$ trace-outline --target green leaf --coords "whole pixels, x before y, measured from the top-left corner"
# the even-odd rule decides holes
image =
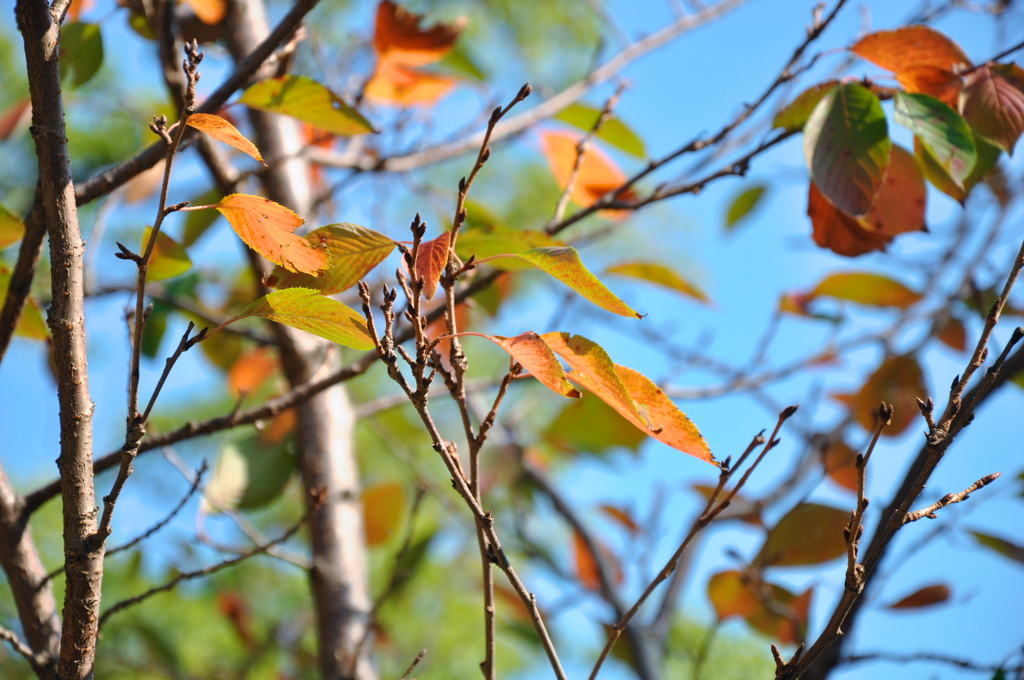
[[[453,48],[448,51],[436,64],[441,70],[469,78],[481,82],[485,82],[488,76],[470,55],[461,42],[456,42]]]
[[[199,240],[210,226],[220,217],[220,213],[214,210],[197,210],[187,212],[182,241],[182,245],[187,248]],[[190,201],[190,205],[210,205],[218,203],[224,198],[224,194],[217,188],[213,188]]]
[[[583,451],[597,455],[601,455],[616,447],[622,447],[635,452],[646,439],[645,433],[631,423],[603,400],[594,398],[585,398],[573,401],[563,409],[545,431],[544,438],[561,449],[572,451]]]
[[[644,281],[668,288],[705,303],[710,303],[708,296],[697,286],[683,277],[670,267],[658,263],[644,262],[630,262],[612,266],[605,270],[605,274],[615,274]]]
[[[919,138],[915,137],[915,155],[922,169],[924,175],[936,188],[962,204],[973,188],[982,181],[987,174],[996,166],[1002,153],[1000,149],[972,132],[972,138],[976,151],[976,161],[969,175],[960,183],[951,177],[949,173],[926,149]]]
[[[208,511],[258,508],[269,503],[279,496],[289,481],[296,468],[296,458],[284,444],[268,446],[262,442],[257,434],[252,434],[242,439],[228,444],[221,450],[210,479],[204,491],[204,505]]]
[[[773,120],[772,128],[780,128],[791,131],[797,131],[803,129],[809,117],[823,97],[830,93],[840,83],[834,80],[810,87],[802,93],[790,104],[778,113]]]
[[[358,112],[325,86],[308,77],[299,75],[290,75],[258,82],[248,88],[238,102],[263,111],[287,115],[337,135],[346,137],[354,135],[376,132],[370,123]]]
[[[898,91],[895,96],[895,121],[915,134],[924,148],[948,175],[960,186],[971,173],[977,161],[977,154],[972,133],[967,123],[955,110],[943,102],[927,94],[911,94]]]
[[[981,545],[990,549],[1021,564],[1024,564],[1024,546],[1020,546],[1004,539],[984,533],[971,531],[970,532]]]
[[[576,250],[570,247],[544,247],[530,250],[514,255],[538,268],[561,281],[584,297],[600,307],[619,315],[630,317],[642,318],[643,316],[631,308],[615,295],[584,266]]]
[[[747,218],[755,209],[759,205],[767,190],[767,186],[763,184],[755,184],[738,193],[730,203],[726,213],[725,224],[727,230],[731,230],[740,222]]]
[[[763,546],[754,562],[762,567],[773,566],[797,566],[818,564],[832,560],[845,554],[846,548],[843,532],[849,521],[850,512],[843,509],[811,503],[801,503],[785,515],[768,533]]]
[[[147,281],[159,281],[173,278],[185,273],[191,268],[192,263],[184,248],[162,231],[157,234],[157,240],[148,265],[148,272]],[[140,253],[144,253],[148,245],[153,228],[147,226],[143,234],[140,246]]]
[[[102,66],[104,54],[102,37],[99,25],[79,22],[65,23],[60,32],[60,67],[62,83],[74,88],[80,87],[94,77]]]
[[[638,158],[645,159],[647,155],[644,143],[632,130],[619,119],[611,116],[604,124],[596,136],[609,144]],[[555,115],[554,118],[587,132],[592,130],[601,116],[602,110],[585,104],[575,103],[570,105]]]
[[[395,249],[395,242],[379,232],[352,223],[337,223],[313,230],[305,236],[312,244],[325,246],[330,254],[330,266],[315,276],[303,273],[291,272],[280,266],[274,266],[267,284],[275,288],[307,288],[319,290],[323,295],[332,295],[349,289],[385,259]]]
[[[1,250],[19,241],[24,237],[25,229],[24,224],[21,219],[9,211],[2,205],[0,205],[0,250]]]
[[[804,129],[804,149],[807,162],[813,180],[824,196],[839,209],[852,216],[862,216],[869,212],[876,200],[888,168],[891,145],[885,115],[878,97],[868,89],[856,83],[848,83],[836,87],[823,97],[812,113]]]
[[[321,295],[319,291],[301,288],[290,288],[271,293],[257,300],[239,315],[226,321],[216,328],[214,332],[233,322],[250,317],[262,317],[307,332],[336,343],[359,350],[369,350],[375,347],[362,315],[342,303]]]
[[[153,300],[152,305],[152,311],[146,321],[141,346],[141,353],[148,358],[155,358],[159,351],[162,340],[166,332],[169,314],[174,309],[159,300]]]
[[[490,257],[512,254],[539,247],[564,246],[563,242],[553,238],[543,232],[517,229],[494,224],[460,231],[456,244],[456,253],[464,260],[474,254],[478,260]],[[529,269],[532,263],[522,262],[514,258],[501,258],[488,262],[493,268],[509,271]]]
[[[812,297],[826,296],[870,306],[906,309],[922,299],[922,295],[911,290],[897,281],[881,275],[859,272],[849,272],[830,275],[820,282],[811,293]]]
[[[49,339],[49,329],[36,302],[30,297],[27,298],[17,325],[15,329],[15,335],[30,339],[44,341]],[[10,270],[0,264],[0,307],[6,298],[10,282],[11,274]]]

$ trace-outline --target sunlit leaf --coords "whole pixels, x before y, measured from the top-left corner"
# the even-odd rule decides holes
[[[823,97],[830,93],[840,82],[833,80],[813,86],[804,91],[791,103],[782,110],[774,117],[772,127],[793,131],[802,130],[811,114]]]
[[[998,537],[988,534],[974,531],[970,531],[971,535],[983,546],[992,550],[1021,564],[1024,564],[1024,546],[1019,545]]]
[[[456,252],[464,260],[474,254],[478,260],[499,255],[514,254],[538,247],[565,246],[564,242],[554,238],[541,231],[515,229],[497,224],[490,224],[460,231],[456,244]],[[487,264],[497,269],[512,271],[532,268],[531,264],[512,257],[491,260]]]
[[[99,25],[79,22],[64,23],[60,30],[60,55],[59,59],[62,85],[72,88],[80,87],[93,78],[102,66],[104,56],[103,41]]]
[[[173,278],[185,273],[191,268],[192,263],[184,248],[164,232],[160,230],[149,260],[147,280],[152,281],[159,281]],[[144,253],[151,237],[152,228],[147,226],[143,234],[140,246],[140,253]]]
[[[850,519],[850,511],[814,503],[800,503],[786,514],[768,533],[764,544],[754,562],[762,566],[797,566],[818,564],[832,560],[845,554],[846,549],[843,531]]]
[[[339,223],[321,227],[312,231],[304,237],[311,243],[325,248],[330,256],[330,266],[315,276],[307,274],[290,272],[282,267],[274,267],[268,279],[268,285],[277,288],[310,288],[319,290],[323,295],[331,295],[345,291],[355,285],[387,257],[395,247],[394,241],[379,232],[352,223]]]
[[[957,73],[947,69],[928,65],[912,66],[895,74],[896,78],[904,87],[909,94],[927,94],[952,107],[956,107],[964,84],[964,78]]]
[[[665,287],[705,303],[710,303],[708,296],[696,285],[683,277],[675,270],[662,264],[649,262],[629,262],[610,267],[605,270],[605,274],[614,274],[634,278]]]
[[[730,202],[726,212],[725,225],[727,230],[731,230],[739,223],[748,217],[759,205],[767,190],[765,184],[755,184],[737,193]]]
[[[578,398],[582,395],[570,383],[557,357],[552,349],[541,336],[531,331],[512,337],[489,335],[484,336],[502,348],[525,368],[540,382],[553,391],[565,397]]]
[[[227,14],[227,0],[185,0],[189,6],[200,20],[204,23],[210,25],[215,25],[221,22]]]
[[[50,337],[49,330],[37,303],[29,296],[26,301],[17,325],[15,329],[15,335],[29,339],[45,341]],[[11,277],[11,271],[0,263],[0,307],[6,299]]]
[[[628,530],[632,534],[637,534],[642,533],[642,529],[634,520],[629,512],[624,509],[610,505],[605,504],[598,507],[602,512]]]
[[[802,641],[805,632],[810,602],[811,589],[798,596],[778,585],[766,583],[756,584],[746,575],[738,571],[725,571],[713,575],[708,582],[708,595],[720,621],[735,616],[743,617],[750,626],[786,644],[793,644]]]
[[[611,159],[594,144],[590,144],[579,168],[571,195],[572,200],[582,207],[590,206],[608,192],[622,185],[626,180],[625,175]],[[577,145],[582,136],[565,132],[544,131],[540,137],[542,150],[551,168],[557,183],[563,189],[567,186],[577,159]],[[618,196],[622,200],[629,200],[634,194],[624,192]]]
[[[398,482],[387,482],[379,485],[363,488],[362,497],[364,518],[365,536],[367,545],[374,546],[384,543],[395,533],[401,524],[404,511],[404,494],[403,487]]]
[[[228,320],[215,330],[241,319],[251,317],[262,317],[312,334],[333,342],[359,350],[369,350],[375,347],[362,315],[342,303],[321,295],[318,291],[299,288],[293,288],[273,292],[257,300],[239,315]]]
[[[983,66],[967,76],[965,88],[961,96],[961,108],[965,119],[977,133],[1011,155],[1017,140],[1024,130],[1024,70],[1013,64],[997,64],[992,66]]]
[[[1,250],[19,241],[23,238],[25,232],[25,228],[24,224],[20,218],[9,211],[2,205],[0,205],[0,250]]]
[[[278,497],[291,478],[296,468],[295,456],[283,445],[265,446],[255,433],[228,444],[221,450],[204,492],[204,505],[210,510],[254,509],[265,505]]]
[[[846,489],[856,492],[859,484],[858,471],[855,464],[857,453],[845,442],[841,440],[836,440],[829,443],[824,452],[823,461],[825,473],[836,483]]]
[[[227,382],[229,390],[233,397],[237,399],[244,394],[252,394],[258,390],[272,377],[279,371],[279,363],[274,350],[268,347],[259,347],[243,354],[236,360],[227,373]]]
[[[953,108],[928,95],[899,93],[895,97],[895,120],[913,132],[933,159],[960,185],[969,176],[975,165],[977,157],[973,134],[966,122]]]
[[[0,114],[0,142],[9,139],[15,131],[20,129],[24,123],[26,126],[31,116],[31,98],[26,98],[22,100],[17,101]]]
[[[831,250],[837,254],[849,257],[853,257],[878,250],[884,250],[891,241],[892,237],[870,231],[863,226],[859,220],[846,214],[837,208],[824,197],[812,180],[809,184],[809,192],[807,213],[811,220],[813,229],[813,239],[817,245]]]
[[[923,399],[928,396],[923,373],[917,360],[912,354],[887,358],[865,383],[855,397],[852,406],[853,415],[865,430],[871,431],[875,428],[878,409],[881,402],[894,405],[894,413],[891,424],[882,431],[884,436],[898,436],[913,424],[920,422],[920,412],[916,402],[918,398]]]
[[[892,604],[888,605],[887,609],[892,610],[917,609],[936,605],[948,601],[951,595],[951,590],[946,584],[937,584],[929,586],[923,587]]]
[[[913,67],[930,66],[950,71],[954,70],[959,66],[970,66],[971,62],[961,48],[953,41],[941,33],[927,26],[917,25],[869,34],[856,43],[851,49],[856,54],[888,70],[899,73]]]
[[[305,76],[295,74],[256,82],[244,92],[238,102],[260,110],[287,115],[342,137],[375,132],[373,126],[358,112],[323,85]]]
[[[246,244],[272,262],[295,272],[313,273],[325,269],[329,263],[327,249],[314,246],[311,242],[292,233],[304,220],[289,209],[264,197],[241,194],[231,194],[212,206],[225,216],[234,229]]]
[[[850,215],[857,216],[866,215],[874,204],[888,169],[891,144],[885,115],[877,96],[865,87],[855,83],[847,83],[837,87],[825,95],[814,109],[804,129],[804,151],[813,181],[821,191],[836,207]]]
[[[911,290],[897,281],[883,275],[861,272],[844,272],[830,275],[820,282],[811,292],[812,296],[825,296],[870,306],[906,309],[921,300],[923,296]]]
[[[230,122],[219,116],[213,114],[195,113],[188,117],[187,125],[203,132],[211,137],[231,146],[255,159],[266,166],[257,147],[237,130]]]
[[[410,12],[403,7],[389,0],[383,0],[377,7],[373,46],[380,59],[389,59],[407,65],[424,65],[438,60],[453,47],[465,23],[462,19],[450,24],[437,23],[429,28],[421,28],[422,16]]]
[[[432,104],[448,94],[458,81],[448,76],[428,72],[403,64],[385,60],[378,65],[364,91],[365,100],[379,104],[399,106],[412,106]]]
[[[634,131],[616,117],[609,117],[595,136],[607,143],[643,160],[647,155],[644,143]],[[573,103],[561,111],[553,117],[586,132],[592,131],[601,116],[602,110],[582,103]]]
[[[586,268],[575,249],[570,247],[542,247],[519,253],[515,256],[535,266],[568,286],[585,298],[603,309],[622,316],[639,318],[643,317],[615,295],[596,277]]]
[[[451,232],[446,231],[433,240],[421,242],[417,255],[416,268],[416,276],[423,279],[423,295],[426,300],[432,300],[438,288],[440,278],[448,261]]]

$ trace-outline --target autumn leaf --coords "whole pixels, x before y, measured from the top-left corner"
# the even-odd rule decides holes
[[[811,220],[813,231],[813,239],[817,245],[831,250],[837,254],[849,257],[853,257],[878,250],[884,250],[892,240],[890,236],[876,233],[865,228],[859,220],[844,213],[826,199],[812,180],[809,184],[809,192],[807,213]]]
[[[888,168],[891,145],[885,115],[877,96],[865,87],[855,83],[848,83],[836,87],[825,95],[818,103],[804,127],[804,151],[813,181],[827,198],[839,209],[852,216],[860,216],[868,213],[876,201]]]
[[[304,220],[288,209],[264,197],[241,194],[231,194],[210,207],[217,209],[223,215],[246,244],[270,261],[291,271],[312,274],[328,267],[329,261],[326,249],[316,247],[307,240],[292,233]]]
[[[890,610],[894,610],[917,609],[936,605],[948,601],[951,595],[951,590],[946,584],[937,584],[929,586],[923,587],[892,604],[885,607]]]
[[[972,138],[977,154],[977,158],[972,170],[961,183],[951,177],[949,173],[932,155],[924,146],[919,138],[915,137],[915,155],[926,178],[938,189],[962,204],[974,186],[981,182],[990,171],[997,165],[1001,152],[999,148],[980,137],[972,129]]]
[[[544,439],[563,452],[572,453],[585,452],[601,456],[610,450],[621,447],[636,454],[650,430],[638,428],[602,399],[590,399],[571,400],[544,431]]]
[[[94,4],[94,0],[72,0],[68,7],[66,18],[72,21],[78,21],[82,13],[90,10]]]
[[[845,272],[831,275],[822,280],[810,293],[811,298],[825,296],[869,306],[906,309],[921,300],[923,296],[911,290],[897,281],[883,275],[861,272]]]
[[[455,248],[458,255],[464,260],[475,254],[477,260],[520,252],[539,247],[565,246],[565,243],[548,235],[542,231],[527,230],[512,228],[496,224],[489,224],[460,230]],[[505,257],[488,261],[487,264],[497,269],[511,271],[529,269],[534,265],[512,257]]]
[[[605,270],[605,274],[614,274],[633,278],[662,286],[675,291],[704,303],[710,303],[708,296],[696,285],[683,277],[672,268],[658,263],[644,262],[629,262],[610,267]]]
[[[428,28],[421,28],[422,16],[410,12],[401,6],[389,0],[382,0],[377,9],[373,45],[379,59],[406,65],[424,65],[437,61],[454,47],[456,41],[465,24],[464,20],[460,19],[450,24],[438,23]]]
[[[362,315],[342,303],[321,295],[318,291],[299,288],[291,288],[271,293],[257,300],[240,314],[226,321],[213,330],[212,334],[229,324],[248,317],[262,317],[312,334],[333,342],[359,350],[372,350],[375,346]]]
[[[578,531],[574,531],[574,551],[577,577],[582,585],[589,590],[600,591],[601,585],[597,560],[595,556],[589,548],[586,541]],[[613,573],[609,575],[615,583],[621,583],[623,579],[623,574],[616,558],[606,546],[598,544],[597,548],[605,564],[610,567]]]
[[[207,25],[215,25],[221,22],[227,14],[227,0],[185,0],[189,6],[200,20]]]
[[[415,269],[416,277],[423,280],[423,295],[426,300],[431,300],[436,294],[441,276],[448,262],[451,232],[446,231],[433,240],[421,242],[418,249]]]
[[[933,69],[933,74],[927,78],[934,81],[937,73],[954,74],[960,69],[971,65],[969,58],[956,43],[941,33],[926,26],[918,25],[869,34],[856,43],[851,49],[856,54],[896,74],[898,79],[918,82],[925,79],[917,72],[921,69]],[[916,90],[938,96],[935,91],[920,89]]]
[[[744,618],[750,626],[786,644],[795,644],[802,641],[806,627],[811,593],[811,589],[798,596],[776,584],[758,583],[742,572],[732,570],[715,574],[709,580],[707,588],[709,598],[720,621],[736,616]]]
[[[566,397],[579,398],[581,395],[568,380],[564,371],[554,352],[541,336],[530,330],[514,337],[507,337],[492,335],[481,335],[501,347],[533,375],[540,382],[553,391]]]
[[[855,465],[857,452],[842,440],[837,440],[829,443],[823,452],[823,464],[825,472],[835,483],[850,491],[857,492],[859,483],[859,474]]]
[[[647,157],[645,145],[638,135],[617,117],[613,116],[607,119],[596,134],[597,138],[638,158],[643,159]],[[582,103],[572,103],[553,117],[586,132],[593,130],[602,114],[602,110]]]
[[[779,520],[769,531],[764,543],[754,562],[762,567],[773,566],[799,566],[817,564],[833,560],[845,554],[846,548],[843,532],[849,521],[850,512],[844,509],[812,503],[800,503]]]
[[[424,71],[387,59],[378,64],[364,91],[365,100],[379,104],[401,106],[405,107],[432,104],[448,94],[458,81],[454,78]]]
[[[317,228],[304,237],[312,244],[326,249],[330,257],[330,266],[314,275],[291,272],[280,266],[275,267],[268,278],[267,285],[276,288],[310,288],[319,290],[323,295],[333,295],[349,289],[384,260],[395,248],[395,242],[379,232],[352,223],[339,223]]]
[[[147,280],[152,281],[158,281],[173,278],[185,273],[191,268],[192,262],[183,247],[162,231],[157,234],[157,239],[150,256],[147,269]],[[152,228],[147,226],[143,234],[140,246],[140,253],[145,253],[152,233]]]
[[[854,397],[851,407],[852,413],[863,428],[868,431],[874,431],[879,406],[882,401],[893,406],[894,412],[891,424],[881,432],[886,436],[897,436],[919,420],[920,414],[917,404],[917,399],[927,397],[927,391],[922,370],[916,358],[912,354],[887,358],[873,373]]]
[[[24,237],[25,229],[23,221],[18,217],[9,211],[2,205],[0,205],[0,250],[1,250],[19,241]]]
[[[257,508],[266,505],[278,497],[291,478],[296,468],[296,456],[284,445],[269,446],[262,443],[257,434],[252,434],[227,444],[220,452],[210,478],[204,489],[203,504],[205,512]]]
[[[570,199],[582,207],[589,207],[606,194],[625,183],[626,176],[611,159],[592,143],[581,162]],[[564,189],[568,185],[577,156],[577,145],[582,136],[564,132],[546,131],[540,134],[541,147],[559,186]],[[630,200],[634,195],[629,192],[624,192],[617,197],[621,200]]]
[[[1015,561],[1020,564],[1024,564],[1024,546],[1017,544],[996,536],[971,530],[970,534],[977,540],[979,544]]]
[[[967,343],[966,330],[962,321],[955,317],[950,316],[940,323],[935,330],[935,337],[943,343],[955,351],[962,352],[966,350]]]
[[[325,86],[308,77],[294,74],[257,82],[248,88],[238,102],[259,110],[287,115],[342,137],[371,133],[376,131],[364,117]]]
[[[899,93],[895,94],[895,120],[915,134],[921,145],[948,175],[961,187],[964,180],[969,176],[977,161],[977,152],[972,131],[965,120],[952,107],[928,95]]]
[[[518,258],[531,264],[557,279],[599,307],[621,316],[643,318],[643,316],[630,307],[615,295],[596,277],[586,268],[575,249],[570,247],[542,247],[515,254]]]
[[[2,113],[0,113],[0,141],[8,140],[16,130],[20,129],[22,125],[27,123],[31,116],[31,99],[27,98],[16,102],[10,106]]]
[[[218,115],[199,113],[194,113],[187,118],[187,125],[203,132],[211,137],[231,146],[250,156],[266,166],[260,153],[256,146],[246,138],[228,121]]]
[[[380,545],[388,540],[400,526],[404,509],[404,493],[401,484],[394,482],[388,482],[378,485],[364,488],[362,494],[365,538],[367,545],[372,546]]]
[[[278,371],[279,365],[274,349],[267,347],[260,347],[244,353],[236,360],[227,373],[227,382],[229,390],[233,397],[238,398],[244,394],[252,394],[268,381]]]
[[[599,506],[599,510],[628,530],[632,534],[637,534],[642,533],[642,529],[633,519],[629,512],[621,508],[606,504]]]
[[[967,76],[965,88],[961,96],[961,106],[964,117],[977,133],[1011,155],[1017,140],[1024,130],[1024,70],[1014,64],[997,64],[981,67]]]
[[[904,87],[908,93],[930,95],[952,107],[956,106],[964,84],[963,77],[952,71],[928,65],[910,67],[895,74],[896,78]]]
[[[780,128],[790,131],[797,131],[802,130],[811,114],[821,100],[839,85],[839,81],[833,80],[810,87],[799,95],[794,101],[777,113],[773,120],[772,128]]]
[[[36,301],[29,296],[26,300],[21,316],[15,329],[15,335],[34,340],[47,341],[50,337],[49,330]],[[11,277],[11,271],[0,263],[0,306],[6,299]]]

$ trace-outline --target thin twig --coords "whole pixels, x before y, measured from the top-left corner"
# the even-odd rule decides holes
[[[0,640],[4,640],[9,643],[14,651],[26,659],[33,669],[39,669],[44,663],[20,637],[14,632],[4,627],[0,626]]]
[[[904,524],[914,522],[926,517],[930,519],[937,519],[936,512],[946,506],[964,501],[968,499],[970,494],[991,483],[1002,475],[998,472],[986,476],[975,482],[960,493],[951,493],[944,496],[938,501],[928,507],[921,510],[909,513],[905,516]]]
[[[400,678],[399,680],[407,680],[411,674],[422,660],[425,655],[427,650],[423,648],[418,654]]]

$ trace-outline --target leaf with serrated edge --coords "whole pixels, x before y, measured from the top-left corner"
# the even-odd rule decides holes
[[[297,288],[291,288],[271,293],[257,300],[239,315],[226,321],[216,328],[214,332],[233,322],[250,317],[262,317],[313,334],[330,341],[359,350],[371,350],[375,346],[362,315],[342,303],[322,295],[316,290]]]
[[[847,272],[830,275],[820,282],[811,292],[811,296],[826,296],[870,306],[906,309],[922,299],[922,295],[911,290],[901,283],[883,275],[861,272]]]
[[[176,277],[188,271],[192,267],[192,262],[183,247],[162,231],[157,234],[157,240],[150,257],[147,278],[151,281],[160,281]],[[152,227],[146,227],[141,241],[140,252],[144,253],[148,245],[152,231]]]
[[[533,265],[562,282],[599,307],[621,316],[643,318],[641,315],[612,293],[603,283],[588,270],[581,260],[576,250],[570,247],[545,247],[533,249],[513,255]]]
[[[582,394],[567,380],[566,375],[553,350],[545,341],[543,337],[532,331],[528,331],[513,337],[483,335],[502,348],[525,368],[540,382],[553,391],[566,397],[579,398]]]
[[[375,132],[374,128],[363,116],[325,86],[308,77],[295,74],[258,82],[248,88],[238,102],[260,110],[290,116],[337,135],[346,137],[354,135]]]
[[[933,97],[922,94],[910,94],[897,92],[895,96],[895,120],[915,134],[923,146],[947,173],[960,185],[970,174],[977,160],[977,154],[972,133],[967,123],[953,108]]]
[[[312,288],[320,290],[323,295],[333,295],[349,289],[385,259],[395,247],[394,241],[379,232],[352,223],[339,223],[321,227],[310,232],[305,238],[314,245],[326,248],[330,256],[330,266],[315,276],[302,273],[293,273],[280,266],[275,266],[268,279],[268,285],[275,288]]]
[[[961,108],[964,117],[978,135],[983,137],[1011,155],[1018,139],[1024,131],[1024,70],[1013,64],[980,67],[967,77],[966,85],[961,95]]]
[[[673,269],[660,263],[644,262],[629,262],[612,266],[606,269],[605,273],[629,277],[644,281],[671,289],[705,303],[710,303],[708,296],[697,286],[683,277]]]
[[[203,132],[213,138],[237,149],[266,165],[257,147],[236,129],[230,122],[219,116],[212,114],[196,113],[189,116],[187,120],[187,125]]]
[[[856,83],[848,83],[835,88],[818,103],[804,128],[804,151],[813,180],[823,194],[837,207],[852,216],[864,216],[875,203],[888,167],[891,146],[885,115],[878,97],[868,89]]]
[[[315,248],[308,240],[291,233],[305,221],[289,209],[264,197],[240,194],[232,194],[212,206],[222,213],[242,239],[253,249],[270,261],[292,271],[312,274],[328,267],[327,250]]]
[[[451,232],[444,232],[442,235],[432,240],[420,243],[417,253],[416,269],[416,276],[423,279],[423,295],[426,300],[431,300],[437,292],[440,278],[448,261]]]

